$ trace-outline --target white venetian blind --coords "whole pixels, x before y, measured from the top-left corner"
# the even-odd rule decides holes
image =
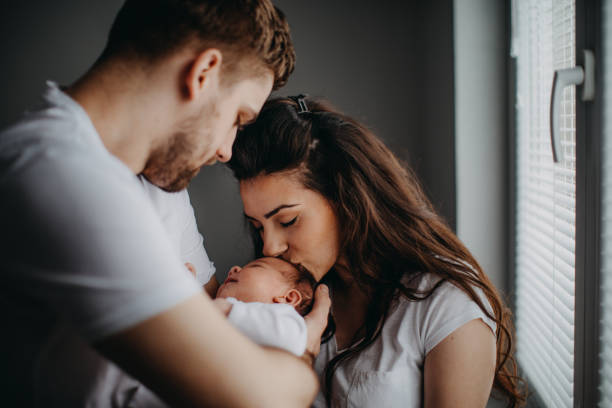
[[[565,158],[563,162],[553,163],[550,136],[549,114],[552,83],[554,70],[575,66],[575,6],[573,0],[515,0],[513,7],[513,51],[517,64],[517,87],[516,236],[516,304],[517,354],[519,363],[531,389],[535,391],[546,407],[573,407],[575,231],[575,87],[565,88],[561,110],[561,143]]]
[[[612,5],[610,1],[603,1],[602,6],[602,39],[603,85],[602,146],[601,195],[602,199],[601,206],[601,270],[600,275],[601,283],[600,359],[600,388],[601,397],[599,407],[612,407]]]

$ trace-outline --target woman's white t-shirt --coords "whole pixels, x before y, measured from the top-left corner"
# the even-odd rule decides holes
[[[368,347],[353,358],[340,364],[335,371],[332,388],[332,407],[421,407],[423,392],[423,372],[425,356],[439,343],[451,333],[469,321],[481,318],[495,334],[496,325],[464,291],[445,281],[427,300],[412,302],[402,296],[396,302],[382,329],[380,336]],[[323,372],[327,363],[338,354],[335,337],[321,346],[321,350],[315,362],[315,369],[323,384]],[[431,288],[440,279],[430,274],[425,276],[418,289]],[[325,398],[321,391],[314,400],[313,407],[326,407]],[[482,293],[477,291],[487,306],[489,305]]]

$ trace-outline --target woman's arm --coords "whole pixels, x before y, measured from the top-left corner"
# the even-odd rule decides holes
[[[147,386],[172,406],[266,407],[305,407],[310,404],[317,390],[317,380],[311,369],[299,359],[283,351],[262,348],[249,341],[229,324],[206,295],[202,293],[194,296],[173,308],[109,338],[97,344],[97,349]]]
[[[495,337],[490,328],[480,319],[475,319],[463,325],[449,335],[430,351],[425,358],[424,377],[424,408],[436,408],[485,407],[489,398],[493,382],[496,360],[496,342]]]

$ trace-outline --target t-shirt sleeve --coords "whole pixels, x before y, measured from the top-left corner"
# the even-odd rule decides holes
[[[445,338],[457,329],[472,320],[480,319],[489,326],[495,335],[496,323],[486,315],[476,302],[471,299],[465,292],[449,282],[445,282],[426,300],[414,303],[420,310],[418,322],[419,326],[420,338],[426,354],[430,351]],[[477,294],[488,309],[492,311],[489,302],[480,289],[475,289]]]
[[[12,178],[5,180],[0,186],[1,193],[11,197],[10,202],[4,201],[1,209],[3,240],[10,237],[5,265],[5,289],[10,296],[26,305],[43,310],[53,310],[70,324],[89,341],[94,342],[132,326],[170,308],[201,291],[200,287],[186,269],[168,239],[159,218],[139,186],[136,178],[126,167],[119,164],[103,167],[84,156],[54,157],[61,153],[50,150],[22,168],[15,169]]]
[[[209,258],[204,246],[204,242],[203,237],[198,229],[196,220],[193,208],[191,204],[187,190],[180,191],[182,204],[180,207],[182,211],[183,226],[180,241],[181,259],[194,265],[196,272],[196,278],[201,285],[207,284],[215,273],[215,267],[213,263]]]
[[[169,239],[176,248],[183,263],[190,262],[196,269],[196,278],[201,285],[207,284],[215,273],[215,267],[209,258],[205,249],[203,237],[198,229],[193,207],[192,207],[187,189],[174,193],[166,192],[148,182],[144,177],[140,175],[139,179],[146,194],[161,219]]]
[[[280,348],[300,357],[305,351],[307,338],[307,331],[304,319],[295,310],[292,306],[284,304],[271,304],[255,302],[242,302],[232,298],[226,298],[233,305],[227,319],[239,330],[253,341],[260,345]]]

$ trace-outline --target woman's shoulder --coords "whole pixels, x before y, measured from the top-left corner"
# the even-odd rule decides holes
[[[432,291],[424,300],[413,300],[404,295],[399,295],[396,300],[389,315],[388,321],[394,323],[398,331],[407,330],[417,333],[426,353],[452,332],[466,323],[474,319],[482,319],[491,329],[495,334],[496,324],[464,290],[448,280],[444,280],[439,276],[432,273],[422,274],[414,286],[421,293]],[[474,291],[488,311],[492,314],[491,305],[481,289],[474,287]]]

